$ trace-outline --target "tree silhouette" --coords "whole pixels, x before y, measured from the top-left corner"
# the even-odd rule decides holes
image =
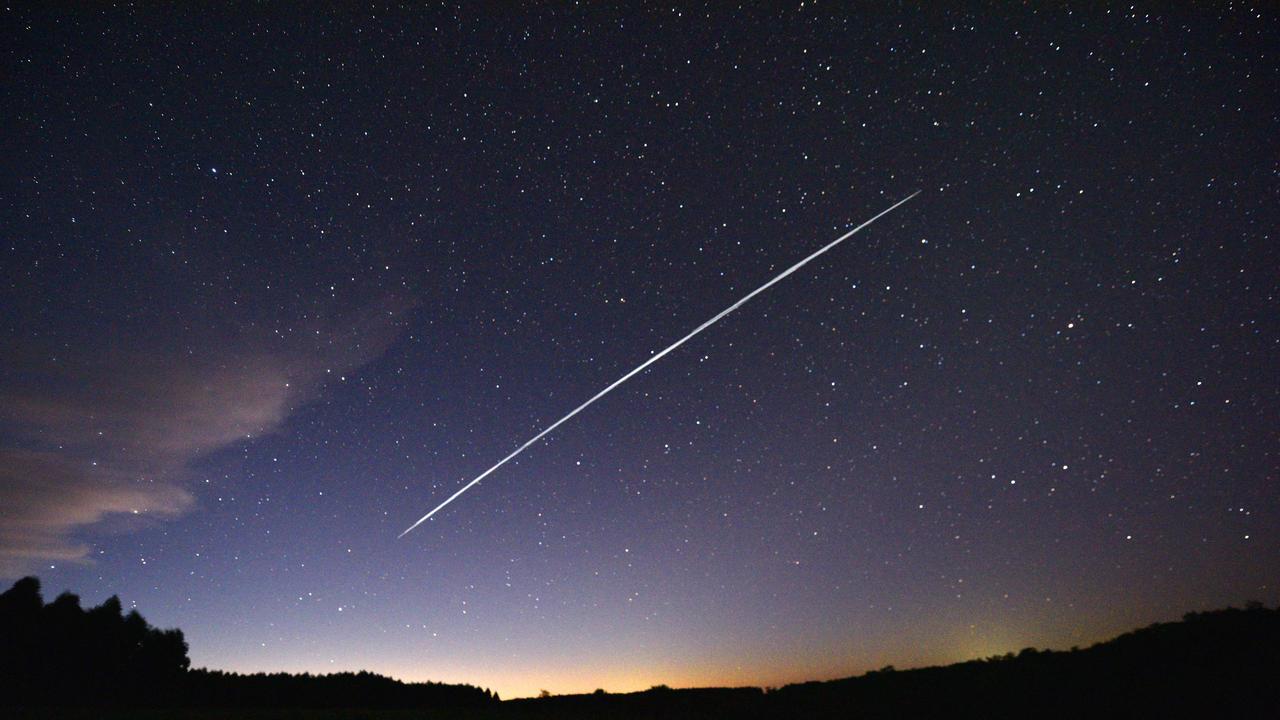
[[[0,708],[51,706],[121,707],[147,706],[373,708],[471,707],[500,702],[496,693],[478,687],[437,683],[406,683],[367,672],[324,675],[257,674],[249,675],[190,669],[187,644],[181,631],[152,628],[136,609],[125,613],[119,598],[113,596],[94,608],[82,609],[79,597],[67,592],[45,605],[38,579],[26,576],[0,595]]]
[[[113,596],[97,607],[84,611],[76,594],[64,593],[47,605],[43,603],[37,578],[24,578],[0,596],[0,670],[15,682],[7,683],[4,700],[7,705],[118,705],[169,699],[179,691],[189,664],[186,642],[179,630],[162,631],[152,627],[134,610],[124,616],[119,599]]]

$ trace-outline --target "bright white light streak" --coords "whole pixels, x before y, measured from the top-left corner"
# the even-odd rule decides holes
[[[650,358],[605,388],[527,441],[494,465],[480,474],[402,532],[398,537],[402,538],[478,483],[564,423],[628,380],[705,330],[758,295],[884,216],[918,195],[920,191],[916,191],[834,240],[776,276],[696,328],[691,332]]]

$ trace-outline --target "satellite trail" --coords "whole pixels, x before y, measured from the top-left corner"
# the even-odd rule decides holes
[[[469,482],[397,536],[402,538],[482,480],[561,425],[634,376],[740,307],[756,296],[884,216],[918,195],[920,191],[916,191],[852,229],[779,274],[699,326],[683,337],[630,371],[527,441],[501,460]]]

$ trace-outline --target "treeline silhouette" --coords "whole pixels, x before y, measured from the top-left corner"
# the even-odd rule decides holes
[[[346,708],[355,707],[376,709],[397,708],[463,708],[496,704],[500,698],[490,691],[469,685],[455,685],[431,682],[407,683],[368,672],[347,672],[322,675],[277,673],[240,674],[199,669],[188,672],[184,704],[203,707],[272,708]]]
[[[167,708],[165,717],[230,717],[254,709],[253,717],[348,717],[352,708],[375,711],[443,711],[451,717],[518,718],[899,718],[922,717],[1276,717],[1280,702],[1280,610],[1257,605],[1185,615],[1180,622],[1158,623],[1082,650],[1042,651],[1034,649],[946,666],[899,671],[889,668],[839,680],[795,684],[776,689],[744,688],[671,689],[663,685],[639,693],[554,696],[500,702],[496,694],[474,686],[402,682],[365,672],[325,675],[239,674],[190,668],[182,632],[151,628],[135,610],[126,614],[114,596],[96,608],[82,609],[77,597],[66,593],[45,605],[36,578],[24,578],[0,596],[0,717],[6,708],[49,709],[35,716],[63,716],[67,707],[116,709],[116,717],[140,717],[132,708]]]
[[[38,579],[26,576],[0,595],[0,707],[178,707],[201,708],[464,708],[498,704],[497,694],[474,686],[433,683],[407,683],[366,672],[323,675],[277,673],[248,675],[190,668],[187,644],[180,629],[160,630],[150,626],[135,609],[126,614],[115,595],[96,607],[83,609],[76,594],[64,593],[46,605]]]

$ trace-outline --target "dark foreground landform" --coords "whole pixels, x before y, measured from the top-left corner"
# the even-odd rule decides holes
[[[470,685],[407,683],[369,673],[246,675],[190,668],[182,632],[152,628],[135,610],[125,614],[116,597],[86,611],[75,595],[65,594],[44,604],[36,578],[24,578],[0,596],[0,716],[20,718],[247,718],[312,720],[418,718],[674,718],[1139,717],[1275,717],[1280,704],[1280,610],[1256,605],[1186,615],[1181,621],[1155,624],[1088,648],[1065,651],[1033,650],[939,667],[897,671],[889,668],[846,679],[796,684],[766,691],[759,688],[653,689],[625,694],[597,693],[501,701],[494,692]]]

